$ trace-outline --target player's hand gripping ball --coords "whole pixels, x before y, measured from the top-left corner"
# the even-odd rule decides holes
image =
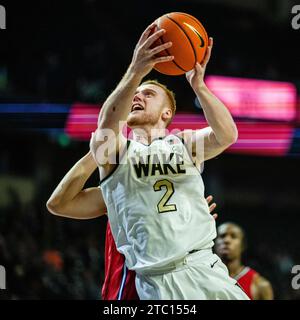
[[[166,56],[170,55],[175,56],[173,60],[168,62],[158,63],[154,66],[154,69],[166,75],[181,75],[191,70],[195,67],[196,62],[202,63],[208,46],[208,36],[206,31],[202,24],[194,17],[186,13],[174,12],[163,15],[155,21],[158,29],[165,29],[166,33],[157,40],[152,46],[153,47],[157,46],[170,41],[172,42],[172,46],[156,55],[159,56]]]

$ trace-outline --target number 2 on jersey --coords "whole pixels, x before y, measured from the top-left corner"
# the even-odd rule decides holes
[[[163,186],[164,187],[166,188],[166,192],[163,196],[159,202],[157,206],[158,210],[159,213],[163,213],[173,211],[177,211],[177,208],[175,204],[167,204],[167,203],[174,193],[174,188],[173,183],[168,180],[164,179],[165,180],[159,180],[153,185],[154,191],[161,191]]]

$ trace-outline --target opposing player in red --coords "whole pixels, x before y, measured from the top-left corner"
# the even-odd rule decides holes
[[[85,183],[95,170],[97,166],[90,151],[73,166],[60,182],[52,194],[47,203],[48,210],[53,214],[59,216],[76,219],[90,219],[99,217],[106,214],[106,208],[100,187],[84,188]],[[102,300],[139,300],[136,290],[135,283],[135,272],[128,270],[125,264],[125,259],[123,255],[118,252],[108,222],[107,226],[105,244],[105,278],[102,290]],[[217,204],[211,203],[214,197],[210,196],[206,198],[209,205],[210,212],[213,212]],[[217,218],[217,214],[215,212],[212,217]]]
[[[226,265],[232,278],[236,279],[249,298],[253,300],[273,300],[273,291],[270,282],[253,269],[247,266],[242,263],[242,254],[246,248],[246,242],[245,233],[239,225],[229,222],[231,223],[224,223],[218,227],[218,235],[215,244],[215,249],[217,254]]]

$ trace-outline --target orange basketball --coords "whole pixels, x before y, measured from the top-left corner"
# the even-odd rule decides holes
[[[157,63],[154,68],[161,73],[169,75],[180,75],[192,70],[197,62],[201,63],[205,55],[208,44],[208,36],[204,27],[196,18],[188,14],[179,12],[172,12],[159,17],[155,22],[157,23],[158,29],[164,28],[167,32],[155,42],[153,46],[156,46],[170,41],[174,44],[169,48],[159,53],[157,56],[173,55],[174,59],[169,62]]]

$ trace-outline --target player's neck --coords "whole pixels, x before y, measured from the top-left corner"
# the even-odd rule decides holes
[[[227,263],[227,267],[229,271],[230,276],[233,277],[237,276],[244,268],[244,265],[242,264],[240,259],[237,259],[230,261]]]
[[[159,138],[160,137],[164,137],[166,134],[166,129],[164,128],[156,128],[150,127],[152,128],[146,127],[142,127],[144,128],[135,128],[133,131],[133,138],[134,140],[144,144],[151,144],[152,141]]]

